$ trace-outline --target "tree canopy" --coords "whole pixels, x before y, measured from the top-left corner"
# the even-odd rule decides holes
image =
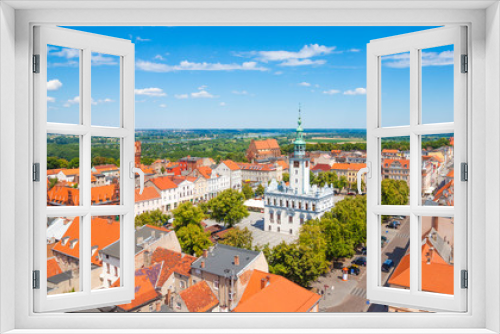
[[[239,248],[242,248],[251,250],[252,248],[253,237],[251,232],[246,226],[243,230],[236,227],[231,229],[225,234],[224,239],[220,243]]]
[[[188,226],[189,224],[193,224],[197,226],[202,227],[201,222],[206,216],[202,209],[194,205],[190,202],[184,202],[179,205],[174,211],[173,209],[174,220],[173,224],[174,226],[174,230],[177,232],[180,228]]]
[[[170,217],[159,210],[153,210],[155,211],[145,212],[143,213],[135,216],[135,226],[138,227],[145,225],[150,225],[159,227],[165,225]]]
[[[255,192],[255,195],[260,197],[264,195],[265,189],[263,185],[261,184],[259,184]]]
[[[245,199],[250,199],[254,197],[254,193],[252,189],[248,184],[244,184],[242,188],[242,191],[245,197]]]
[[[186,226],[181,226],[176,232],[177,237],[179,241],[182,251],[187,254],[194,254],[197,256],[201,256],[203,250],[209,248],[212,244],[209,237],[210,233],[204,231],[202,227],[194,223],[190,223]]]
[[[219,194],[218,196],[208,201],[207,206],[210,212],[210,217],[220,223],[224,223],[225,227],[231,227],[239,222],[244,218],[249,216],[248,211],[244,204],[245,198],[242,192],[231,189],[227,189]]]
[[[407,182],[403,180],[383,179],[381,185],[381,199],[382,205],[407,205],[409,201],[409,188]]]

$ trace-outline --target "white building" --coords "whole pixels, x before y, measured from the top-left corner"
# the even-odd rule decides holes
[[[150,186],[146,188],[145,186],[142,194],[139,193],[141,189],[135,188],[135,215],[141,214],[145,212],[148,212],[156,210],[162,210],[162,199],[160,194],[154,186]]]
[[[320,217],[326,212],[331,210],[334,204],[334,191],[332,185],[323,187],[310,186],[310,159],[305,157],[305,149],[306,143],[303,138],[303,130],[301,126],[300,109],[296,140],[294,142],[294,155],[290,159],[289,169],[290,173],[290,181],[288,187],[284,182],[278,183],[274,178],[266,189],[264,197],[264,227],[265,231],[270,231],[298,235],[301,225],[308,220]]]
[[[241,190],[242,186],[242,172],[239,166],[234,161],[230,160],[226,160],[221,162],[215,169],[215,170],[219,175],[223,175],[229,177],[230,183],[230,188],[236,190]]]

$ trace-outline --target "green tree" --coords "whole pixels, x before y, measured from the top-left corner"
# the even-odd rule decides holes
[[[239,222],[244,218],[249,216],[248,211],[244,204],[245,197],[241,192],[231,189],[227,189],[219,194],[219,195],[208,202],[208,207],[211,212],[210,217],[218,222],[223,223],[227,227],[231,227]]]
[[[263,251],[266,256],[269,266],[269,271],[274,274],[280,275],[304,287],[308,287],[310,282],[314,281],[322,274],[326,273],[328,269],[329,263],[323,259],[325,258],[314,253],[312,246],[295,243],[288,244],[283,242],[271,249],[269,246],[265,246]]]
[[[290,175],[288,174],[290,173],[283,173],[282,176],[283,181],[285,182],[289,182]]]
[[[409,201],[409,188],[407,182],[402,180],[383,179],[381,185],[381,199],[382,205],[407,205]]]
[[[256,196],[260,196],[259,197],[264,195],[265,189],[262,185],[263,184],[259,184],[255,192]]]
[[[50,178],[49,181],[49,186],[48,184],[49,189],[51,189],[58,183],[58,179],[56,178]]]
[[[176,232],[182,251],[187,254],[194,254],[197,256],[201,256],[203,250],[209,248],[212,244],[209,237],[210,233],[204,231],[202,227],[194,223],[191,223],[186,226],[180,227]]]
[[[220,243],[239,248],[247,249],[251,250],[252,248],[253,237],[251,232],[246,226],[243,230],[236,227],[231,229],[224,235],[224,240]]]
[[[252,189],[248,184],[244,184],[242,188],[242,191],[245,197],[245,199],[250,199],[254,197],[254,193]]]
[[[165,225],[170,217],[159,210],[155,210],[153,211],[145,212],[141,214],[135,216],[135,226],[138,227],[145,225],[150,225],[159,227]]]
[[[68,164],[68,168],[79,168],[79,158],[77,157],[72,159],[71,159]]]
[[[190,202],[184,202],[177,207],[173,212],[174,220],[173,224],[174,226],[174,230],[177,231],[181,228],[192,224],[202,227],[201,222],[206,216],[202,209],[194,205]]]

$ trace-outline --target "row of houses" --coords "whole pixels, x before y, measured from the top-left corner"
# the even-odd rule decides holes
[[[221,244],[217,244],[206,250],[198,257],[183,253],[174,231],[161,227],[146,225],[137,229],[135,235],[135,298],[129,303],[117,305],[110,310],[116,312],[317,312],[320,296],[303,288],[280,276],[268,273],[268,264],[262,252],[242,249]],[[71,219],[66,218],[56,219],[50,224],[67,224],[66,230],[57,234],[51,233],[50,238],[57,238],[47,262],[48,291],[49,295],[80,291],[79,281],[80,251],[79,217]],[[120,224],[112,217],[94,217],[91,222],[92,233],[91,242],[92,256],[91,285],[92,289],[106,289],[120,286]]]

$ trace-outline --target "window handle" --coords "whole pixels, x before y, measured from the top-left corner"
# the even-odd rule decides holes
[[[369,179],[370,177],[371,179],[371,163],[369,162],[367,162],[367,167],[361,168],[357,173],[357,182],[358,194],[362,194],[361,183],[362,185],[362,175],[366,173]]]
[[[139,168],[137,168],[134,166],[134,162],[130,162],[130,177],[133,179],[135,179],[135,173],[139,174],[140,180],[140,190],[139,194],[142,194],[144,189],[145,175],[143,171]]]

